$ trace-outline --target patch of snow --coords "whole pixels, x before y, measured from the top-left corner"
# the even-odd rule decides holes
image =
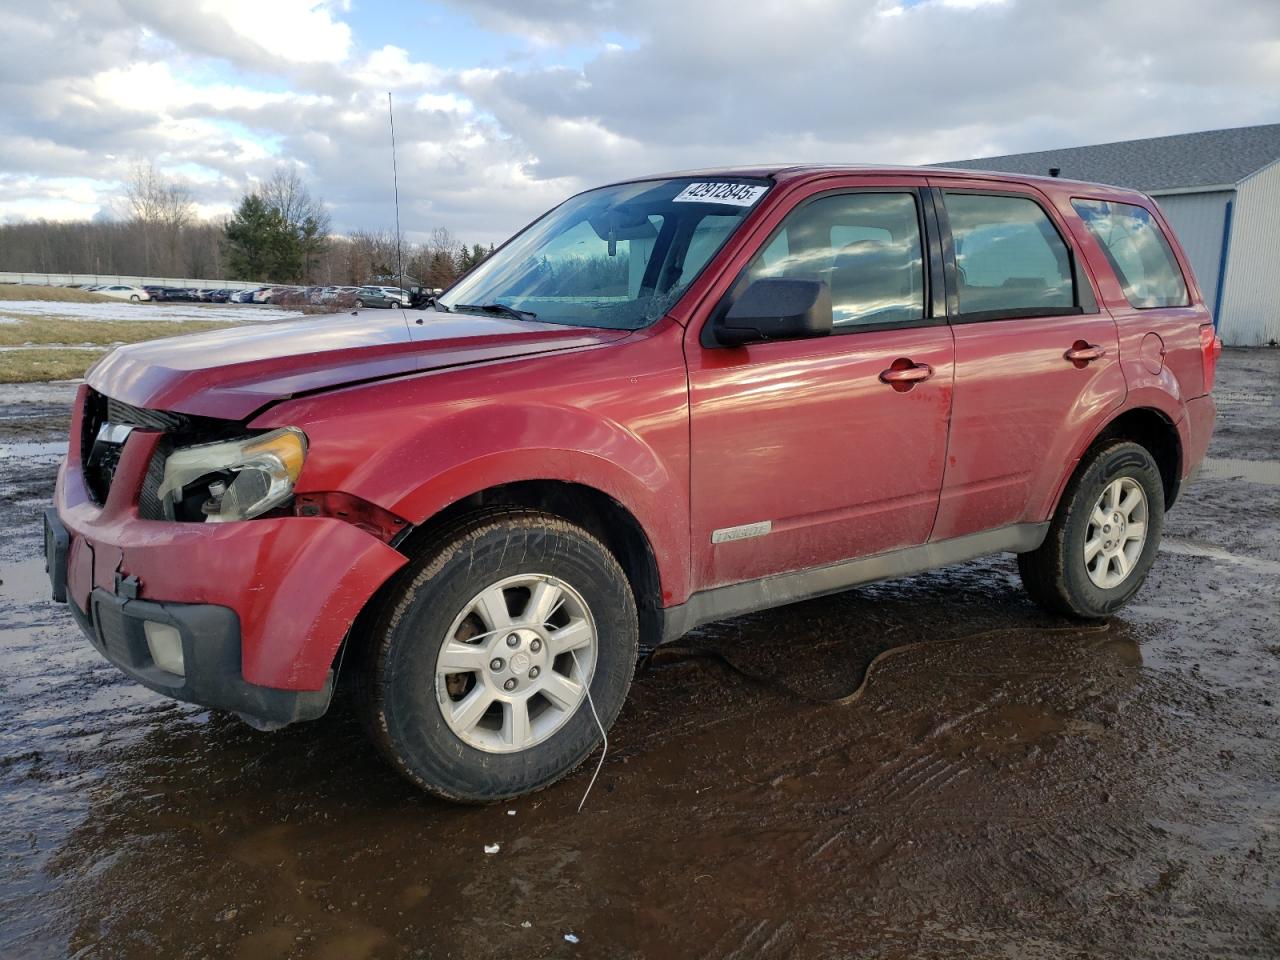
[[[76,388],[72,383],[64,381],[15,384],[0,384],[0,404],[32,404],[55,403],[70,406],[76,394]]]
[[[25,317],[47,316],[96,321],[137,320],[141,321],[184,322],[195,320],[260,322],[300,318],[304,313],[274,307],[243,304],[133,303],[127,301],[108,303],[83,303],[48,301],[0,301],[0,314],[15,314]],[[10,317],[0,322],[14,322]]]

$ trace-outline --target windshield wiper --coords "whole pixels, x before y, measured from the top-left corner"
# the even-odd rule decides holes
[[[502,316],[518,320],[537,320],[537,314],[533,312],[520,310],[498,302],[492,302],[483,304],[454,304],[453,311],[474,311]]]

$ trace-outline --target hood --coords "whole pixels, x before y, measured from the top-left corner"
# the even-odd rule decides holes
[[[87,382],[100,393],[138,407],[240,420],[274,400],[353,383],[416,373],[448,367],[596,345],[626,337],[630,331],[592,329],[509,319],[428,311],[405,313],[400,310],[317,316],[297,320],[264,323],[120,346],[88,372]]]

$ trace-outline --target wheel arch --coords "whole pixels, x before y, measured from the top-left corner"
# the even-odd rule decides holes
[[[1126,440],[1137,443],[1148,450],[1157,464],[1163,483],[1166,510],[1174,504],[1180,492],[1184,458],[1184,445],[1178,427],[1165,412],[1154,407],[1140,406],[1122,410],[1104,424],[1083,447],[1060,482],[1055,500],[1055,510],[1068,484],[1090,452],[1104,444],[1118,440]]]
[[[416,559],[438,544],[442,532],[469,514],[491,506],[516,506],[542,511],[579,526],[601,541],[617,560],[627,577],[635,597],[640,629],[640,646],[646,650],[656,646],[661,636],[662,582],[656,553],[648,535],[636,516],[623,504],[605,492],[585,484],[557,479],[534,479],[516,481],[490,486],[454,501],[414,528],[396,547],[405,555]],[[398,583],[398,577],[392,577],[366,604],[366,611],[375,611]],[[405,570],[415,569],[411,563]]]

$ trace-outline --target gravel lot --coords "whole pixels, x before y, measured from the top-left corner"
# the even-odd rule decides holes
[[[1277,957],[1280,945],[1280,351],[1227,351],[1219,368],[1220,425],[1204,472],[1171,513],[1161,556],[1138,600],[1103,628],[1047,620],[1021,594],[1011,557],[995,558],[711,626],[661,654],[638,677],[593,793],[576,813],[594,763],[537,797],[489,808],[457,808],[417,795],[374,756],[343,703],[322,720],[269,735],[136,687],[98,657],[47,593],[36,520],[50,495],[72,391],[68,385],[0,387],[0,952],[11,957],[913,957]]]

